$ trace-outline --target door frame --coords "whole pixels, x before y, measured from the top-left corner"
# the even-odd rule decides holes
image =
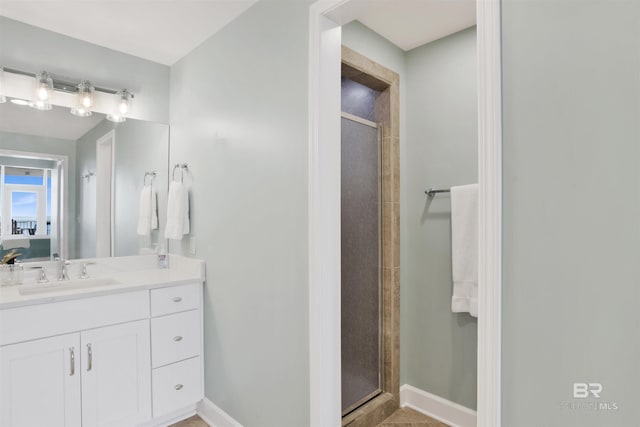
[[[116,139],[115,129],[112,129],[101,137],[97,139],[96,144],[96,257],[111,257],[115,256],[115,161]],[[101,207],[100,193],[97,188],[104,184],[108,185],[109,208],[106,212]],[[110,159],[109,170],[102,170],[102,165],[99,156],[106,151],[108,151],[107,155]],[[109,229],[109,233],[104,233],[103,227],[108,225]],[[108,243],[109,245],[108,255],[107,256],[104,246]],[[109,174],[106,178],[109,182],[105,182],[105,172]]]
[[[340,317],[340,65],[341,25],[352,20],[369,3],[355,0],[319,0],[309,8],[309,110],[308,182],[309,296],[310,427],[341,426]],[[478,98],[479,255],[477,427],[501,427],[501,334],[502,144],[501,31],[500,0],[477,0]]]

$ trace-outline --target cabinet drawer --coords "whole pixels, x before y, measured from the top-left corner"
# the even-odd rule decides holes
[[[200,357],[190,359],[160,368],[154,369],[152,374],[153,386],[153,414],[154,418],[158,417],[197,402],[202,398],[201,387]]]
[[[45,337],[142,319],[149,317],[149,296],[148,291],[136,291],[117,294],[71,300],[0,310],[0,345],[3,345]]]
[[[198,308],[200,306],[201,284],[190,284],[185,285],[169,287],[151,290],[151,315],[154,317]]]
[[[152,364],[154,368],[158,367],[196,356],[200,354],[200,310],[193,310],[185,312],[151,319]]]

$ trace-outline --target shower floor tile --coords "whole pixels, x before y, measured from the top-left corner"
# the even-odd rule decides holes
[[[401,408],[395,412],[388,418],[378,425],[378,427],[448,427],[447,425],[410,408]]]

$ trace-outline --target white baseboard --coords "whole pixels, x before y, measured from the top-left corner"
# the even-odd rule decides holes
[[[243,427],[239,422],[234,419],[228,414],[208,399],[205,398],[197,404],[197,414],[211,427]]]
[[[400,391],[400,405],[403,407],[409,407],[440,421],[452,427],[476,427],[477,423],[477,412],[461,405],[407,384],[401,386]]]

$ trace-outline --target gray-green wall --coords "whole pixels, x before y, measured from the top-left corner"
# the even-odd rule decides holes
[[[476,407],[477,369],[477,319],[466,313],[452,313],[451,308],[452,284],[451,249],[451,200],[448,194],[440,194],[429,200],[424,193],[426,187],[443,188],[477,182],[477,85],[476,32],[474,27],[422,46],[407,52],[407,132],[404,147],[401,188],[402,192],[401,281],[401,381],[473,409]]]
[[[635,0],[547,1],[502,0],[504,133],[503,146],[504,191],[503,212],[503,355],[502,414],[504,427],[628,427],[640,425],[640,374],[640,317],[637,310],[640,299],[640,227],[640,2]],[[601,398],[573,399],[573,383],[602,383]],[[567,404],[592,402],[598,406],[573,409]],[[617,404],[618,410],[601,410],[600,403]]]
[[[76,168],[76,141],[54,138],[29,135],[0,131],[0,149],[39,153],[60,155],[67,156],[68,160],[68,207],[67,212],[68,250],[71,257],[75,252],[75,224],[74,220],[76,209],[76,187],[77,183]]]
[[[205,374],[205,396],[246,426],[301,427],[309,424],[309,351],[307,241],[307,160],[308,128],[307,121],[308,1],[262,0],[171,67],[171,163],[187,162],[193,179],[191,198],[192,235],[196,237],[197,257],[206,260],[207,279],[204,298]],[[171,253],[188,253],[189,237],[181,243],[170,242]]]
[[[424,191],[428,186],[443,187],[477,182],[477,127],[476,38],[475,27],[405,52],[356,20],[343,27],[342,38],[343,44],[400,74],[401,98],[401,139],[401,384],[408,384],[473,409],[476,405],[477,353],[477,321],[469,315],[451,313],[451,294],[452,290],[451,267],[450,197],[442,194],[428,204]]]

